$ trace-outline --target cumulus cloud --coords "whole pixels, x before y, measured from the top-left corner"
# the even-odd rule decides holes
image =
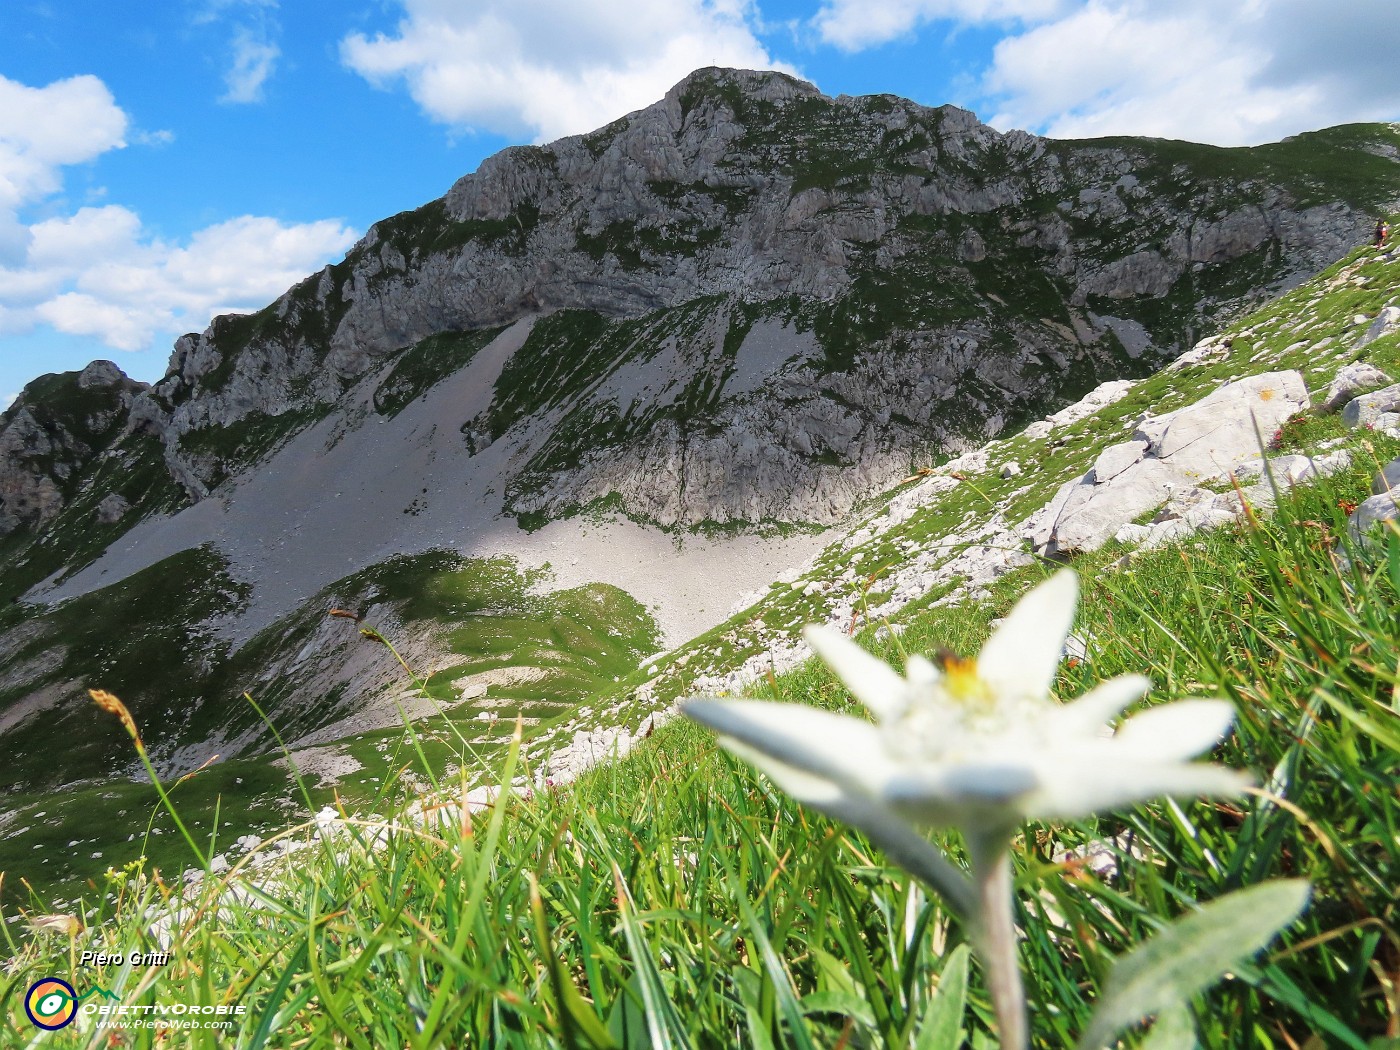
[[[1364,54],[1374,41],[1400,30],[1400,9],[1359,0],[1355,5],[1324,4],[1318,0],[1260,0],[1237,6],[1190,0],[1093,0],[1060,17],[999,41],[984,85],[1001,106],[991,121],[999,126],[1032,127],[1058,137],[1134,134],[1194,139],[1225,145],[1250,144],[1348,120],[1391,119],[1400,114],[1400,78],[1389,64],[1348,63],[1342,53]],[[1334,46],[1300,48],[1297,41],[1314,39],[1319,26]]]
[[[135,211],[118,204],[86,207],[34,221],[27,217],[32,210],[55,211],[64,167],[95,160],[105,152],[123,147],[130,122],[98,78],[82,75],[37,89],[0,77],[0,333],[24,333],[44,324],[65,333],[92,337],[117,350],[148,348],[154,339],[204,327],[214,313],[260,308],[302,277],[343,252],[355,240],[355,231],[335,220],[288,224],[268,217],[243,216],[209,226],[176,243],[150,234]]]
[[[811,21],[821,40],[847,51],[857,51],[898,39],[929,22],[948,22],[960,24],[979,24],[1043,19],[1052,15],[1065,4],[1060,0],[826,0]]]
[[[749,0],[659,0],[639,5],[623,5],[611,0],[481,0],[468,6],[448,0],[400,0],[405,11],[393,34],[350,34],[340,44],[344,64],[380,87],[403,83],[428,117],[455,128],[530,135],[543,140],[592,129],[660,98],[669,87],[694,69],[708,65],[791,70],[774,61],[752,32]]]
[[[36,88],[0,76],[0,211],[10,211],[56,191],[61,183],[60,170],[63,166],[89,162],[107,151],[124,147],[128,120],[103,82],[94,76],[84,74]]]
[[[1390,0],[1350,0],[1346,5],[1320,0],[1256,0],[1236,6],[1198,0],[1092,0],[1057,18],[999,42],[985,85],[1000,106],[992,121],[999,126],[1031,127],[1062,138],[1131,133],[1190,139],[1225,145],[1253,144],[1316,128],[1357,120],[1393,120],[1400,116],[1400,71],[1374,42],[1393,38],[1400,29],[1400,12]]]
[[[852,52],[911,35],[928,23],[950,32],[965,26],[998,27],[1003,33],[982,76],[977,106],[998,128],[1020,127],[1062,137],[1132,134],[1193,139],[1225,145],[1252,144],[1347,121],[1384,121],[1400,119],[1400,63],[1393,62],[1389,42],[1400,37],[1400,7],[1392,0],[1249,0],[1226,4],[1216,0],[827,0],[810,23],[824,42]]]
[[[115,350],[138,350],[148,347],[157,336],[203,328],[214,314],[261,307],[327,260],[343,252],[355,240],[355,231],[334,220],[288,225],[272,218],[243,216],[199,230],[184,244],[172,244],[147,235],[137,215],[120,205],[81,209],[72,216],[44,221],[31,227],[31,242],[24,266],[0,269],[0,327],[22,331],[42,323],[69,334],[94,337]]]

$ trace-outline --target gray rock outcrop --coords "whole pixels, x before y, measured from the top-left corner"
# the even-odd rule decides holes
[[[82,475],[120,434],[134,399],[148,387],[130,379],[111,361],[93,361],[81,371],[45,376],[29,384],[10,408],[0,418],[0,537],[21,528],[39,529],[51,522],[62,510]]]
[[[1400,486],[1386,492],[1372,496],[1360,504],[1350,515],[1347,526],[1348,535],[1355,545],[1364,548],[1373,540],[1371,534],[1383,526],[1400,521]]]
[[[1218,524],[1235,517],[1232,508],[1218,504],[1215,494],[1201,487],[1202,482],[1225,480],[1242,467],[1262,474],[1261,446],[1285,420],[1310,404],[1301,374],[1291,371],[1262,374],[1224,385],[1189,407],[1141,422],[1132,440],[1105,448],[1084,477],[1066,483],[1031,525],[1027,535],[1036,551],[1052,558],[1096,549],[1117,536],[1140,540],[1164,541],[1182,531]],[[1160,530],[1122,533],[1123,527],[1165,504],[1177,508],[1156,523],[1181,518],[1186,523]],[[1282,461],[1274,467],[1275,474],[1293,482],[1316,470],[1305,457]]]
[[[1356,344],[1363,347],[1375,341],[1400,329],[1400,305],[1388,305],[1382,309]]]
[[[1377,474],[1373,482],[1372,491],[1373,495],[1379,495],[1400,487],[1400,458],[1396,458],[1387,463]]]
[[[258,315],[225,318],[177,343],[167,375],[132,412],[165,441],[170,472],[196,500],[249,462],[208,452],[203,438],[251,418],[298,426],[401,350],[437,333],[479,329],[553,311],[583,310],[609,318],[639,318],[709,297],[751,309],[816,333],[819,347],[797,407],[778,360],[745,405],[695,401],[701,374],[682,372],[668,424],[635,412],[595,439],[536,460],[522,455],[511,510],[550,517],[612,496],[635,516],[665,523],[774,519],[828,521],[931,449],[969,447],[1087,389],[1085,378],[1161,363],[1192,338],[1191,329],[1162,328],[1141,305],[1182,291],[1198,269],[1220,272],[1274,252],[1278,282],[1318,269],[1365,234],[1370,219],[1342,203],[1301,207],[1279,186],[1192,173],[1186,164],[1154,175],[1155,144],[1083,145],[995,131],[957,107],[928,108],[888,96],[833,99],[782,73],[697,70],[656,103],[593,133],[497,153],[430,205],[377,222],[341,262],[304,281]],[[988,266],[1024,275],[1019,285],[1037,289],[1034,307],[1010,301],[985,281]],[[1268,291],[1246,283],[1236,300],[1192,298],[1201,314],[1229,311]],[[745,324],[734,309],[719,342],[737,343]],[[778,451],[756,463],[751,446],[777,436]],[[859,460],[873,463],[862,478],[832,470]],[[472,431],[478,449],[503,436]],[[711,480],[733,463],[735,479]]]
[[[97,522],[104,525],[116,523],[125,515],[130,508],[129,502],[119,494],[113,493],[103,498],[98,504],[94,512],[94,517]]]

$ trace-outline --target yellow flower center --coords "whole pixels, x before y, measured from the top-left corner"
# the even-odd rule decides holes
[[[971,657],[966,658],[951,654],[945,654],[940,658],[944,675],[943,688],[948,696],[964,704],[984,708],[991,706],[995,699],[987,685],[979,676],[976,659]]]

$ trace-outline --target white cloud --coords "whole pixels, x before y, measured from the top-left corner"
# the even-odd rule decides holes
[[[858,51],[903,37],[926,23],[942,21],[960,24],[979,24],[1044,19],[1063,6],[1062,0],[826,0],[811,21],[822,41],[847,51]]]
[[[334,220],[288,225],[272,218],[244,216],[197,231],[185,245],[170,244],[147,236],[134,212],[116,205],[83,209],[67,218],[35,224],[25,266],[0,270],[0,327],[22,332],[42,323],[66,333],[94,337],[116,350],[139,350],[150,346],[155,338],[203,328],[214,314],[259,308],[354,242],[356,232]]]
[[[165,146],[174,142],[176,137],[174,132],[168,129],[159,129],[154,131],[137,130],[133,136],[133,141],[140,145],[155,147]]]
[[[481,0],[468,6],[451,0],[401,0],[405,12],[393,35],[349,34],[340,45],[344,63],[380,87],[403,81],[416,102],[432,119],[455,128],[533,135],[542,140],[589,130],[659,99],[674,83],[696,68],[708,65],[788,69],[773,60],[752,32],[748,0],[660,0],[631,6],[611,0]]]
[[[232,42],[233,60],[224,77],[226,90],[219,101],[238,104],[260,102],[263,98],[263,89],[267,80],[272,76],[281,53],[280,48],[268,38],[264,29],[238,25],[234,31]]]
[[[60,170],[63,166],[89,162],[107,151],[125,146],[128,117],[116,104],[109,90],[96,76],[86,75],[57,81],[39,89],[0,76],[0,212],[13,210],[57,191],[61,184]]]
[[[1129,134],[1184,138],[1226,145],[1252,144],[1338,123],[1400,119],[1400,64],[1393,60],[1390,43],[1400,38],[1400,5],[1391,0],[1090,0],[826,0],[810,23],[824,42],[851,52],[910,36],[929,23],[948,33],[964,26],[1000,27],[1003,34],[982,77],[978,105],[998,128],[1020,127],[1062,137]]]
[[[65,166],[89,162],[125,144],[129,121],[104,84],[94,76],[79,76],[37,89],[0,77],[0,333],[28,332],[44,324],[66,333],[94,337],[114,349],[135,350],[150,346],[153,340],[206,326],[213,313],[259,308],[354,242],[355,232],[336,220],[291,224],[268,218],[244,216],[198,230],[183,243],[171,243],[149,234],[136,212],[117,204],[90,206],[34,222],[25,217],[36,206],[54,210]],[[169,140],[158,132],[150,139]]]
[[[1034,127],[1059,138],[1127,134],[1182,138],[1226,144],[1257,142],[1335,121],[1322,86],[1306,67],[1298,67],[1293,76],[1266,84],[1261,75],[1269,64],[1269,37],[1261,32],[1260,19],[1248,6],[1230,9],[1197,3],[1128,3],[1096,0],[1061,18],[1000,41],[985,86],[1002,104],[991,122],[999,126]]]
[[[1056,17],[999,41],[983,86],[999,108],[990,121],[1000,127],[1028,127],[1060,138],[1126,134],[1181,138],[1227,145],[1253,144],[1339,123],[1400,118],[1400,66],[1383,58],[1375,43],[1400,35],[1400,8],[1391,0],[1253,0],[1238,4],[1220,4],[1212,0],[1087,0]]]

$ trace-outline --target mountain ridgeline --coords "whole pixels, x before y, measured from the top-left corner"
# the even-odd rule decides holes
[[[708,69],[692,74],[657,103],[590,134],[500,152],[434,202],[376,223],[342,261],[303,281],[258,314],[219,316],[205,333],[179,339],[166,377],[131,400],[123,433],[157,437],[169,475],[199,500],[292,433],[326,414],[353,385],[377,376],[375,410],[389,414],[467,362],[485,332],[540,317],[497,378],[490,406],[459,426],[470,448],[516,438],[503,490],[503,510],[528,522],[567,515],[600,500],[660,526],[776,521],[830,524],[920,456],[970,447],[1113,376],[1145,374],[1184,349],[1214,322],[1319,269],[1366,235],[1374,211],[1400,198],[1400,136],[1392,126],[1345,126],[1254,149],[1224,149],[1158,140],[1057,141],[995,131],[957,107],[928,108],[888,95],[833,99],[784,74]],[[16,502],[15,473],[45,476],[49,460],[22,447],[7,454],[0,529],[43,526],[63,500]],[[54,488],[71,490],[94,463],[77,460]],[[521,424],[546,419],[549,434],[519,442]]]

